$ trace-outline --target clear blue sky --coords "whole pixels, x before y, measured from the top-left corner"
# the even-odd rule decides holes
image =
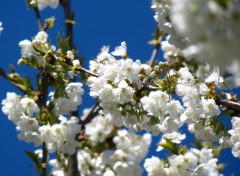
[[[154,13],[150,10],[151,0],[92,0],[72,0],[73,4],[72,6],[76,13],[76,18],[77,24],[74,29],[74,42],[77,46],[80,55],[86,58],[85,64],[87,68],[89,60],[94,58],[98,53],[103,45],[110,45],[112,50],[123,41],[126,41],[128,48],[128,53],[132,59],[139,59],[144,62],[151,57],[152,47],[147,44],[151,37],[155,29],[155,22],[153,18]],[[35,15],[32,9],[27,9],[26,5],[24,0],[10,1],[4,0],[0,0],[0,19],[3,23],[4,30],[0,37],[0,66],[9,72],[8,67],[10,63],[15,65],[16,71],[27,74],[31,76],[33,72],[26,67],[20,67],[16,64],[20,56],[20,49],[18,45],[19,41],[26,39],[31,39],[38,31]],[[1,111],[0,114],[0,167],[1,175],[14,176],[19,176],[38,175],[34,174],[31,160],[25,155],[24,150],[34,150],[33,144],[27,144],[17,139],[17,135],[15,127]],[[63,13],[61,6],[54,10],[48,8],[41,12],[42,19],[52,16],[56,16],[56,27],[48,32],[53,43],[56,43],[57,31],[64,32]],[[240,169],[238,169],[240,165],[239,159],[233,158],[231,153],[228,149],[221,157],[221,161],[228,161],[230,162],[225,171],[226,175],[230,175],[230,173],[235,173],[235,175],[240,175]],[[19,92],[5,80],[0,78],[1,91],[0,96],[0,100],[6,97],[6,92],[11,91]],[[85,107],[91,107],[91,102],[87,97],[83,102],[81,109]],[[161,57],[161,56],[158,57],[158,61]],[[148,155],[151,156],[153,152]]]

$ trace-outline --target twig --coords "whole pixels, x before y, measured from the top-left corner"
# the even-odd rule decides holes
[[[21,88],[18,84],[13,81],[15,80],[12,80],[4,70],[0,67],[0,76],[1,76],[8,81],[10,82],[8,83],[10,83],[20,90],[21,92],[25,94],[27,92]]]
[[[34,11],[37,18],[38,27],[40,31],[43,31],[44,30],[42,25],[41,18],[38,7],[34,7]]]
[[[154,50],[153,51],[150,59],[148,63],[150,67],[151,66],[152,66],[156,58],[159,51],[160,45],[161,44],[159,44],[161,39],[160,38],[161,38],[163,37],[159,37],[159,41],[159,43],[154,46]]]
[[[47,100],[48,92],[48,76],[44,73],[42,73],[42,78],[40,86],[38,88],[41,93],[38,97],[37,102],[38,105],[40,109],[41,109],[45,108]],[[43,153],[42,162],[42,171],[41,176],[47,176],[47,158],[48,152],[46,147],[46,143],[44,142],[43,141],[42,148]]]
[[[156,30],[154,36],[153,35],[154,40],[151,42],[150,43],[154,45],[154,49],[152,53],[151,58],[150,57],[148,64],[150,65],[148,66],[153,66],[154,62],[156,58],[160,48],[160,44],[162,40],[162,35],[160,30],[158,26],[157,25]]]
[[[75,51],[75,47],[73,43],[73,25],[70,23],[66,23],[66,20],[72,20],[71,2],[71,0],[60,0],[60,2],[64,10],[65,22],[65,26],[66,36],[69,37],[69,42],[68,44],[70,49],[72,50],[74,49]],[[76,176],[80,175],[79,171],[78,170],[78,166],[77,153],[74,153],[74,154],[68,157],[68,164],[67,175],[70,176]],[[78,116],[78,110],[72,112],[70,112],[70,115],[73,116]],[[70,81],[75,82],[76,80],[75,78]]]
[[[151,56],[149,60],[148,64],[150,67],[153,66],[154,62],[155,61],[160,48],[160,43],[162,39],[162,36],[159,36],[158,40],[156,44],[154,44],[154,48]],[[143,87],[146,87],[146,83],[148,82],[149,78],[144,80],[143,81]]]
[[[79,68],[75,70],[77,71],[84,72],[90,74],[91,76],[98,77],[98,75],[94,73],[93,73],[90,71],[84,68]]]
[[[46,143],[44,142],[43,141],[42,150],[43,154],[42,163],[42,171],[41,176],[47,176],[47,160],[48,152],[46,147]]]
[[[81,121],[81,127],[83,131],[85,129],[85,125],[92,121],[93,118],[97,116],[99,111],[101,108],[99,106],[98,102],[97,102],[87,115],[84,120]]]
[[[1,76],[6,79],[8,80],[9,79],[8,76],[4,70],[0,67],[0,76]]]
[[[74,20],[71,18],[73,18],[72,14],[74,13],[71,10],[71,0],[60,0],[60,2],[64,10],[65,22],[65,28],[66,36],[67,36],[71,37],[69,39],[69,45],[70,49],[75,49],[75,47],[73,43],[73,24],[71,23],[67,23],[66,20]]]
[[[160,89],[158,88],[150,85],[146,87],[145,88],[145,89],[153,91],[156,91]]]
[[[234,102],[229,100],[225,100],[219,99],[220,104],[224,106],[229,108],[234,109],[240,112],[240,102]]]

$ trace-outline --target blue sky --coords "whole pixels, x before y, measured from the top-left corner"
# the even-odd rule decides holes
[[[87,67],[89,60],[94,58],[98,53],[103,45],[109,45],[112,50],[123,41],[126,41],[128,48],[128,53],[132,59],[139,59],[143,62],[149,59],[151,55],[152,47],[148,43],[155,29],[155,22],[153,18],[154,13],[150,10],[151,0],[145,0],[92,0],[91,1],[85,0],[81,1],[77,0],[73,0],[72,6],[75,11],[77,24],[74,29],[74,42],[78,49],[79,54],[85,58],[85,66]],[[20,49],[18,45],[19,41],[26,39],[31,39],[38,31],[35,15],[32,9],[27,9],[26,5],[24,0],[20,1],[6,1],[0,0],[0,19],[3,23],[4,30],[0,37],[0,48],[1,54],[0,66],[9,72],[8,65],[13,63],[18,73],[25,73],[32,78],[34,72],[25,67],[20,67],[16,64],[20,56]],[[34,150],[33,144],[27,144],[17,139],[17,135],[15,127],[1,111],[0,114],[0,137],[1,141],[0,150],[0,161],[1,175],[17,176],[35,175],[31,165],[32,163],[24,153],[25,150]],[[41,12],[42,19],[53,16],[56,16],[56,24],[55,28],[48,31],[53,44],[56,43],[56,37],[58,31],[64,32],[63,14],[63,10],[60,5],[57,9],[53,10],[48,8]],[[237,175],[239,169],[240,163],[239,159],[233,158],[229,149],[221,157],[221,161],[231,161],[225,172],[228,175],[233,172]],[[6,92],[10,91],[19,92],[4,79],[0,78],[1,91],[0,96],[1,100],[5,98]],[[88,96],[83,101],[81,108],[90,107],[92,102]],[[161,53],[157,59],[161,60]],[[152,151],[149,155],[150,157],[153,153]]]

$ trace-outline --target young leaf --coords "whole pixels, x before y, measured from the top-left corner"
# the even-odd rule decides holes
[[[67,37],[65,40],[63,36],[60,36],[60,34],[58,34],[58,45],[61,49],[62,53],[65,55],[67,55],[67,52],[69,44],[69,38],[71,37]]]
[[[38,154],[28,151],[25,151],[25,152],[34,163],[35,163],[36,167],[35,169],[40,171],[41,173],[42,171],[41,172],[42,169],[41,164],[41,160],[39,160]]]

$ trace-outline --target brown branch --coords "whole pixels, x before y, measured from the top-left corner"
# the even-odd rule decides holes
[[[42,109],[46,107],[47,98],[48,94],[48,77],[46,73],[43,73],[41,74],[42,78],[41,83],[38,88],[39,91],[41,92],[39,96],[38,95],[37,103],[40,109]],[[41,176],[47,176],[47,160],[48,152],[46,147],[46,143],[44,142],[43,141],[42,148],[43,153],[42,162],[42,169]]]
[[[157,25],[155,33],[153,36],[153,40],[148,43],[153,44],[154,48],[150,59],[149,60],[148,64],[150,65],[148,66],[153,66],[154,62],[155,61],[160,48],[160,44],[162,40],[162,33],[159,28]]]
[[[218,99],[219,103],[225,107],[236,110],[240,112],[240,102],[234,102],[229,100],[225,100],[219,99],[219,101]]]
[[[153,64],[156,59],[158,52],[159,52],[160,44],[159,45],[160,41],[159,43],[155,45],[150,59],[148,63],[150,65],[148,66],[153,66]]]
[[[34,11],[37,18],[38,27],[40,31],[43,31],[44,29],[42,25],[42,23],[40,13],[38,7],[34,7]]]
[[[76,71],[84,72],[87,73],[92,76],[97,77],[98,77],[98,75],[94,73],[93,73],[90,71],[84,68],[77,68]]]
[[[84,120],[81,121],[81,126],[82,130],[85,130],[85,125],[92,121],[92,119],[98,115],[100,113],[98,113],[101,108],[100,109],[99,105],[97,101],[96,104],[92,108],[87,115]]]
[[[10,78],[12,77],[8,76],[8,75],[0,66],[0,78],[1,76],[8,81],[10,82],[8,83],[10,83],[18,89],[23,93],[26,94],[27,92],[27,90],[25,90],[18,84],[14,81],[15,80]]]
[[[41,176],[47,176],[47,160],[48,152],[46,147],[46,143],[44,142],[43,141],[42,150],[43,155],[42,162],[42,171]]]
[[[157,41],[154,45],[154,50],[153,48],[152,54],[149,60],[148,64],[151,68],[153,65],[155,60],[156,60],[158,52],[159,52],[160,47],[160,43],[162,39],[162,36],[159,36]],[[143,87],[146,87],[146,85],[149,80],[149,77],[148,79],[144,79],[143,82]]]
[[[68,42],[69,47],[71,50],[75,50],[75,47],[73,43],[73,24],[69,23],[66,22],[68,20],[73,20],[73,13],[71,9],[71,0],[60,0],[60,2],[64,10],[65,21],[65,28],[66,36],[69,37],[69,44]],[[68,157],[68,164],[67,175],[70,176],[76,176],[80,175],[78,168],[77,153],[74,153],[74,154]],[[70,115],[73,116],[78,116],[78,110],[72,112],[70,112]],[[76,80],[75,78],[70,81],[75,82]]]
[[[65,28],[66,36],[69,37],[70,37],[69,40],[69,45],[70,49],[75,49],[75,47],[73,43],[73,24],[66,21],[69,20],[74,20],[73,17],[73,13],[71,9],[71,0],[60,0],[60,2],[64,10],[65,22]]]
[[[8,76],[4,70],[0,67],[0,76],[1,76],[6,79],[8,80],[9,79]]]

